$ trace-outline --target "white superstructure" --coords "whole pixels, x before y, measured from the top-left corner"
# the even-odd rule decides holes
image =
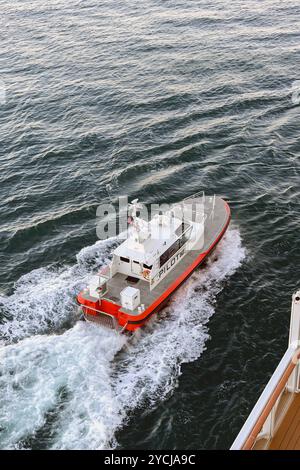
[[[187,214],[183,205],[174,206],[171,210],[163,214],[156,214],[149,223],[137,216],[137,201],[133,201],[132,222],[129,231],[129,237],[114,251],[111,266],[111,274],[119,273],[138,278],[143,279],[148,281],[151,289],[159,283],[164,278],[164,274],[175,266],[187,249],[193,249],[197,243],[201,249],[204,227],[204,211],[199,204],[195,211],[190,210],[190,218]],[[196,213],[195,220],[191,220]]]

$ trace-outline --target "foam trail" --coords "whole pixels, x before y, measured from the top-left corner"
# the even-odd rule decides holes
[[[245,257],[245,250],[242,246],[238,230],[229,230],[226,236],[217,248],[215,255],[204,269],[197,270],[174,296],[171,303],[165,310],[166,317],[150,325],[151,334],[145,330],[141,332],[141,337],[120,362],[115,385],[115,392],[125,409],[135,408],[141,405],[155,403],[157,398],[162,399],[173,391],[181,371],[181,364],[192,361],[200,357],[205,348],[205,342],[209,337],[207,324],[214,311],[215,298],[222,288],[224,280],[235,272]]]
[[[107,447],[112,439],[114,430],[121,424],[122,418],[121,404],[116,400],[112,392],[109,365],[116,352],[123,346],[126,338],[110,330],[104,330],[86,322],[81,321],[62,335],[40,336],[25,339],[17,344],[3,347],[0,356],[2,373],[0,379],[0,425],[2,429],[0,447],[5,449],[24,447],[24,437],[34,439],[36,433],[47,425],[47,414],[53,412],[58,405],[60,395],[63,390],[65,397],[65,403],[60,403],[62,410],[66,407],[65,423],[61,420],[62,429],[58,429],[60,448],[97,448]],[[51,435],[57,431],[49,426],[49,443],[45,443],[46,447],[51,446]]]
[[[172,393],[181,372],[181,363],[195,360],[203,353],[208,335],[207,323],[213,312],[217,294],[222,289],[223,281],[238,268],[245,256],[238,230],[230,229],[217,249],[214,261],[210,261],[206,267],[197,271],[176,294],[164,312],[143,331],[138,339],[124,348],[126,337],[84,322],[79,322],[61,335],[37,336],[1,348],[0,404],[1,448],[31,448],[36,439],[40,447],[43,433],[47,436],[42,447],[60,449],[96,449],[116,447],[115,431],[126,424],[128,412],[140,406],[150,406]],[[77,268],[87,276],[91,261],[97,252],[96,266],[105,259],[108,245],[104,244],[85,249],[79,254]],[[70,274],[68,285],[76,282]]]
[[[75,296],[87,282],[92,273],[108,261],[111,252],[118,243],[117,238],[112,238],[104,241],[99,241],[89,247],[82,249],[77,256],[77,263],[73,266],[43,268],[37,269],[23,276],[17,281],[13,294],[9,296],[0,296],[0,310],[2,321],[0,328],[0,340],[5,343],[14,342],[32,335],[57,331],[73,324],[75,318],[74,313],[76,309]]]

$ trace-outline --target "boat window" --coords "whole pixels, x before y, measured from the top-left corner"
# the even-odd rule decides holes
[[[175,233],[179,238],[190,226],[190,224],[183,222],[182,223],[175,231]]]
[[[147,269],[151,270],[152,269],[152,265],[148,265],[144,263],[143,266],[146,270]]]
[[[134,260],[133,259],[133,263],[138,264],[139,264],[139,262]]]
[[[182,247],[188,240],[188,234],[186,233],[179,239],[180,247]]]
[[[160,267],[161,267],[178,251],[181,246],[180,244],[180,240],[178,239],[160,256]]]
[[[189,240],[191,233],[192,228],[193,227],[189,226],[189,230],[185,230],[187,231],[181,236],[179,240],[180,246],[181,247]]]
[[[129,259],[124,257],[120,257],[120,260],[123,262],[129,263]]]

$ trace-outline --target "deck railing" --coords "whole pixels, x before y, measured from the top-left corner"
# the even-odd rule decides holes
[[[272,437],[276,427],[276,423],[275,416],[277,405],[282,394],[286,388],[288,381],[298,366],[295,358],[300,356],[300,350],[290,347],[286,352],[249,416],[230,449],[235,450],[248,450],[252,449],[254,445],[259,438],[264,438],[268,440]]]
[[[91,316],[95,316],[97,318],[101,318],[101,316],[105,316],[103,317],[110,319],[111,324],[113,325],[114,329],[119,330],[123,329],[122,328],[118,323],[116,317],[111,314],[95,308],[90,306],[80,305],[80,307],[84,315],[90,315],[90,319],[92,319]],[[89,314],[88,311],[93,311],[97,315]]]
[[[272,376],[246,421],[233,444],[231,450],[251,450],[260,439],[265,439],[267,443],[271,440],[283,419],[288,408],[284,407],[281,413],[277,413],[279,403],[284,392],[286,391],[292,394],[299,392],[299,370],[300,350],[299,346],[300,326],[300,291],[294,294],[293,299],[291,315],[291,324],[289,342],[289,346]]]
[[[205,196],[205,192],[204,191],[200,191],[196,193],[195,193],[190,196],[187,197],[183,199],[183,202],[188,200],[202,197],[204,200]]]
[[[109,278],[110,280],[111,274],[111,270],[110,265],[105,265],[107,266],[104,266],[99,270],[98,275],[108,280]]]

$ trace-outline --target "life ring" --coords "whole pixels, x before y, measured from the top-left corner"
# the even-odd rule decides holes
[[[147,280],[149,280],[150,276],[150,270],[148,269],[144,269],[142,273],[143,277]]]

